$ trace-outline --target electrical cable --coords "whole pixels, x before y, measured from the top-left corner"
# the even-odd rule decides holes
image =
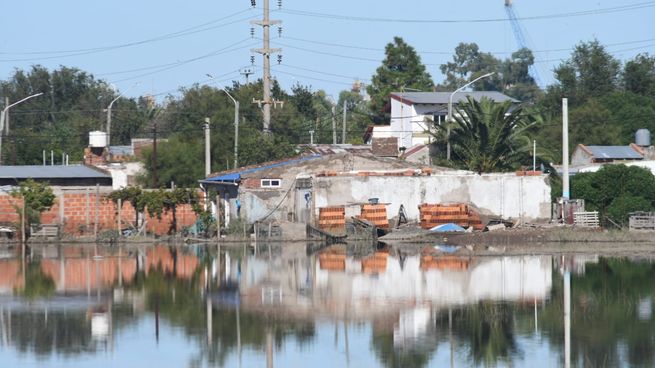
[[[415,23],[419,24],[430,23],[443,23],[447,24],[460,23],[480,23],[509,22],[509,19],[505,18],[461,19],[412,19],[390,18],[365,17],[323,13],[300,10],[296,10],[285,8],[279,12],[291,15],[297,15],[310,17],[349,21],[384,23]],[[655,1],[646,2],[606,8],[578,11],[553,14],[522,17],[516,19],[520,21],[533,20],[554,19],[592,15],[604,14],[649,8],[655,6]]]

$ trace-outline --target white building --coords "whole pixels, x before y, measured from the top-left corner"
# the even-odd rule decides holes
[[[379,126],[374,127],[373,137],[391,136],[399,138],[399,147],[409,148],[418,144],[430,144],[432,135],[428,133],[433,129],[432,123],[440,124],[445,122],[448,112],[448,104],[452,92],[395,92],[390,94],[391,108],[391,117],[389,127]],[[499,92],[493,91],[475,91],[473,92],[458,92],[453,97],[453,114],[458,103],[465,102],[468,96],[478,101],[485,97],[500,103],[510,100],[514,103],[521,102]]]

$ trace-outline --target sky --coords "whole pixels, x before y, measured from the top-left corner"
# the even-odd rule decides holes
[[[246,82],[243,71],[251,69],[250,82],[262,77],[262,56],[250,51],[262,46],[262,29],[255,25],[252,38],[250,21],[262,18],[263,0],[257,0],[255,9],[249,0],[140,1],[38,0],[5,1],[0,18],[0,79],[6,80],[18,69],[28,70],[32,65],[42,65],[52,70],[62,66],[79,68],[111,84],[121,93],[133,97],[149,94],[161,101],[168,95],[179,96],[179,89],[199,83],[220,87],[232,85],[232,81]],[[282,0],[278,9],[278,0],[271,0],[271,19],[283,21],[281,37],[276,26],[271,26],[271,47],[281,48],[282,62],[278,65],[276,56],[271,56],[272,74],[287,92],[295,84],[300,83],[338,98],[339,91],[350,88],[357,79],[367,85],[384,58],[384,46],[398,35],[416,49],[436,84],[444,79],[438,67],[451,60],[456,46],[461,42],[476,42],[482,52],[492,52],[496,57],[505,58],[518,48],[504,5],[504,0],[461,0],[448,2],[431,0],[378,1],[366,0],[334,0],[330,1]],[[555,0],[543,1],[513,0],[513,8],[521,25],[527,45],[535,54],[537,71],[543,85],[554,83],[552,69],[570,57],[574,45],[596,39],[621,61],[626,61],[641,53],[655,54],[655,1],[633,0]],[[256,57],[251,66],[251,55]]]

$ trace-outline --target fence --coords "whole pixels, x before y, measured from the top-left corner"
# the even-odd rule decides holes
[[[629,228],[631,231],[640,230],[655,230],[655,213],[650,212],[637,212],[635,213],[631,213],[629,219]]]
[[[574,226],[594,228],[600,227],[598,212],[594,211],[592,212],[573,212],[573,220]]]

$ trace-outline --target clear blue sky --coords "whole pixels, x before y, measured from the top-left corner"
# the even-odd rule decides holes
[[[262,18],[262,0],[257,0],[257,8],[251,8],[249,0],[139,1],[116,0],[107,2],[80,0],[49,1],[23,0],[5,2],[0,17],[0,79],[7,79],[16,68],[27,69],[35,63],[53,69],[61,65],[79,68],[111,83],[128,95],[153,94],[161,97],[181,87],[208,81],[207,73],[215,76],[214,84],[229,85],[231,80],[245,81],[237,70],[250,65],[250,48],[261,47],[261,41],[250,38],[250,19]],[[336,96],[340,90],[349,89],[356,77],[367,83],[384,56],[384,45],[399,35],[417,49],[436,83],[443,79],[438,66],[450,60],[458,42],[476,42],[482,50],[505,57],[518,48],[504,9],[504,0],[406,1],[318,1],[284,0],[280,11],[276,0],[271,0],[271,18],[284,21],[282,37],[277,37],[277,28],[272,27],[272,47],[282,47],[283,62],[279,67],[273,56],[273,74],[287,91],[296,81]],[[522,24],[529,47],[534,50],[541,79],[547,84],[553,83],[552,68],[570,56],[570,49],[581,41],[597,39],[614,55],[622,61],[644,52],[655,54],[655,3],[642,0],[582,0],[574,1],[556,0],[542,1],[514,0],[514,9]],[[252,79],[261,77],[261,56],[257,54]],[[261,38],[261,27],[255,27],[255,37]]]

